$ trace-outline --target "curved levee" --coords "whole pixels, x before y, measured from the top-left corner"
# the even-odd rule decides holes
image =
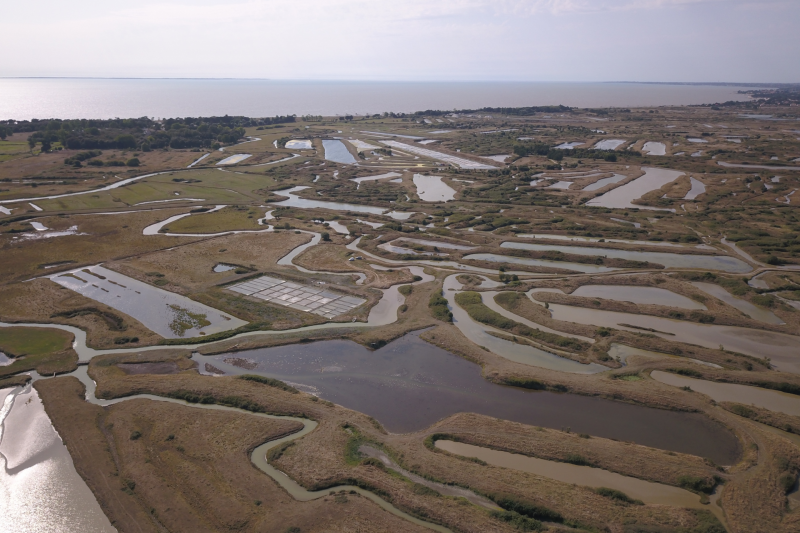
[[[515,362],[548,369],[577,374],[593,374],[609,370],[609,368],[595,363],[583,364],[528,345],[511,342],[494,336],[489,333],[505,334],[503,332],[473,320],[466,311],[456,304],[455,296],[463,287],[457,279],[458,273],[446,277],[443,284],[443,294],[453,315],[453,323],[468,340],[502,357]]]
[[[312,432],[319,425],[316,421],[294,417],[264,414],[213,404],[194,404],[181,400],[146,394],[133,395],[111,400],[100,400],[95,396],[96,384],[88,375],[88,366],[80,366],[77,370],[70,374],[80,380],[86,388],[85,400],[96,405],[105,406],[134,399],[145,399],[172,403],[199,409],[230,411],[270,419],[295,421],[303,424],[303,428],[297,432],[278,439],[269,441],[255,448],[250,457],[253,464],[260,470],[272,478],[295,499],[299,501],[310,501],[324,497],[333,492],[344,491],[355,492],[369,499],[386,511],[420,526],[442,533],[451,533],[450,529],[439,525],[424,521],[402,511],[373,493],[353,485],[339,485],[316,491],[308,491],[288,476],[268,463],[267,454],[270,449],[288,442],[299,439]],[[32,380],[49,379],[32,372]]]

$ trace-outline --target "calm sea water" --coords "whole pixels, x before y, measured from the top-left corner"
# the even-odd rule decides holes
[[[240,115],[257,117],[294,114],[326,115],[380,113],[385,111],[404,112],[433,109],[562,105],[578,107],[633,107],[667,105],[687,105],[748,99],[736,93],[739,87],[634,84],[622,83],[436,82],[381,82],[170,79],[50,79],[4,78],[0,80],[0,119],[63,118],[125,118],[146,116],[160,118],[191,116]]]

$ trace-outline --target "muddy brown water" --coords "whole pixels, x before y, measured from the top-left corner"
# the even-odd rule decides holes
[[[225,363],[232,356],[224,354],[210,357],[193,356],[199,362],[213,362],[214,366],[230,374],[255,373],[279,379],[345,407],[365,413],[377,419],[391,432],[411,432],[423,429],[443,418],[459,412],[472,412],[522,423],[559,429],[569,427],[571,431],[638,443],[656,448],[693,454],[711,459],[718,464],[733,464],[740,454],[740,446],[734,435],[721,425],[700,414],[662,410],[587,396],[520,389],[493,384],[482,377],[480,367],[418,338],[419,332],[406,335],[375,351],[371,351],[351,341],[334,340],[236,352],[236,357],[254,364],[254,369],[247,370]]]

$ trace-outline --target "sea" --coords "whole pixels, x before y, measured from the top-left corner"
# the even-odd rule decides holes
[[[511,107],[561,105],[584,108],[611,107],[619,108],[707,104],[733,100],[744,101],[750,98],[737,92],[745,88],[737,86],[627,83],[507,82],[388,82],[366,81],[305,81],[250,79],[118,79],[96,78],[0,78],[0,120],[59,119],[92,118],[100,119],[145,117],[160,118],[237,115],[260,117],[283,115],[361,115],[388,112],[410,112],[430,110],[477,109],[488,107]]]

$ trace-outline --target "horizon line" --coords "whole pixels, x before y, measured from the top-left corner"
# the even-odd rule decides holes
[[[648,81],[618,80],[596,81],[586,80],[582,81],[534,80],[394,80],[368,79],[337,79],[271,78],[214,77],[142,77],[120,76],[0,76],[0,80],[13,79],[36,79],[53,80],[58,79],[91,80],[175,80],[198,81],[263,81],[286,82],[341,82],[386,83],[563,83],[586,84],[593,83],[616,84],[694,85],[756,87],[780,87],[800,85],[800,82],[739,82],[707,81],[690,82],[672,81]]]

